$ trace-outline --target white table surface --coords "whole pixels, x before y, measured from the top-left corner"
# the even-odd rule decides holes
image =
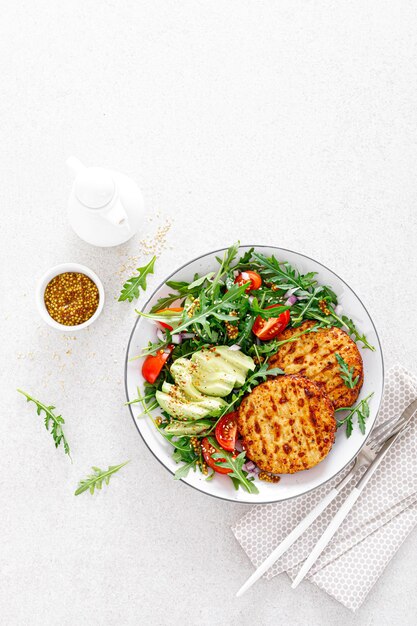
[[[415,624],[417,609],[415,561],[417,534],[409,536],[356,616],[306,581],[295,593],[284,575],[270,582],[262,581],[240,601],[233,594],[253,569],[229,529],[247,508],[211,499],[175,481],[153,458],[140,439],[124,404],[123,361],[127,340],[135,318],[134,305],[115,301],[134,255],[142,265],[156,232],[169,220],[171,225],[157,262],[150,289],[172,269],[196,255],[233,242],[278,244],[317,258],[347,280],[367,304],[382,338],[387,367],[398,361],[416,373],[417,80],[416,3],[412,1],[240,1],[80,0],[69,2],[5,0],[0,24],[1,200],[2,359],[0,591],[1,623],[11,625],[214,624],[399,624]],[[65,215],[71,181],[64,162],[73,153],[89,164],[113,167],[134,177],[143,189],[149,214],[139,235],[121,248],[103,250],[90,247],[72,234]],[[50,329],[40,320],[34,306],[35,282],[50,265],[69,260],[87,264],[102,277],[108,299],[101,319],[87,331],[68,336]],[[14,390],[18,386],[57,406],[64,416],[74,463],[57,450],[34,411]],[[132,459],[101,493],[74,498],[73,489],[92,464],[104,466]]]

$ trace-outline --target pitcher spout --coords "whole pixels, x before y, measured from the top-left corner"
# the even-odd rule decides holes
[[[129,228],[129,222],[128,217],[120,201],[118,201],[103,215],[109,222],[115,226],[121,227],[125,227]]]

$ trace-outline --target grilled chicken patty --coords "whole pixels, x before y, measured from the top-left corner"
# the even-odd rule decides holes
[[[280,347],[279,351],[269,361],[270,367],[279,367],[287,374],[299,374],[312,380],[326,392],[333,404],[335,409],[342,407],[349,407],[356,401],[363,383],[363,364],[361,355],[355,342],[342,329],[335,327],[321,328],[316,332],[306,333],[292,342],[287,343]],[[349,368],[354,367],[354,377],[359,376],[358,382],[353,389],[348,388],[340,375],[340,368],[336,358],[337,353],[347,362]],[[288,328],[277,336],[277,340],[286,340],[315,325],[315,321],[307,321],[297,328]]]
[[[282,474],[293,473],[311,468],[324,459],[329,452],[334,441],[336,426],[333,406],[326,394],[312,381],[299,375],[282,375],[256,386],[243,400],[238,411],[238,430],[242,438],[247,457],[257,464],[264,471]]]

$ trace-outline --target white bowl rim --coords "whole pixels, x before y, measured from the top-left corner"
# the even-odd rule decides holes
[[[73,332],[84,329],[93,323],[99,316],[103,309],[105,297],[104,288],[102,282],[96,273],[88,267],[82,264],[70,262],[61,263],[50,268],[42,275],[38,282],[36,292],[36,302],[39,313],[44,321],[53,328],[66,332]],[[94,282],[98,289],[99,293],[99,303],[97,308],[93,315],[87,320],[81,324],[72,326],[63,325],[52,318],[47,310],[44,300],[44,295],[47,284],[56,276],[66,272],[76,272],[85,274]]]
[[[385,381],[385,369],[383,353],[380,339],[375,325],[371,316],[362,301],[350,285],[330,268],[313,258],[297,251],[273,245],[261,244],[239,244],[239,250],[243,248],[247,249],[251,248],[258,249],[263,248],[274,249],[281,252],[288,252],[297,255],[313,262],[329,271],[337,277],[354,295],[363,307],[367,314],[374,330],[377,341],[376,349],[379,350],[381,359],[382,379],[380,400],[375,415],[374,423],[364,437],[361,445],[356,452],[339,471],[318,485],[312,487],[301,493],[278,500],[273,500],[262,502],[255,502],[248,500],[234,500],[204,490],[181,479],[179,480],[190,487],[203,494],[217,499],[236,504],[242,504],[254,506],[261,506],[267,504],[274,504],[291,500],[295,498],[303,496],[321,487],[343,472],[346,467],[357,457],[364,446],[370,435],[376,422],[381,405],[384,391]],[[147,300],[141,307],[141,312],[146,308],[154,296],[166,283],[171,277],[192,263],[206,256],[217,254],[226,251],[228,247],[224,247],[219,249],[209,251],[195,257],[174,270],[155,288]],[[138,316],[132,329],[126,349],[124,380],[126,398],[129,403],[128,383],[128,369],[130,345],[134,336],[137,325],[142,318]],[[139,428],[130,404],[128,408],[136,428],[147,448],[158,462],[174,477],[174,472],[164,464],[163,460],[157,456],[148,444]]]

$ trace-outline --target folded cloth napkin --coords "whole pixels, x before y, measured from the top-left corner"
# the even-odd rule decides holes
[[[392,448],[364,490],[356,504],[306,577],[354,612],[358,609],[382,572],[399,547],[417,523],[417,417],[408,430]],[[255,506],[231,529],[254,565],[258,567],[273,550],[307,514],[342,478],[350,470],[351,465],[330,482],[311,493],[282,503]],[[290,549],[275,563],[265,575],[268,579],[285,571],[293,580],[302,564],[329,523],[357,481],[353,480]],[[392,418],[399,417],[403,411],[417,396],[417,379],[402,367],[396,365],[387,374],[383,398],[377,424]]]

